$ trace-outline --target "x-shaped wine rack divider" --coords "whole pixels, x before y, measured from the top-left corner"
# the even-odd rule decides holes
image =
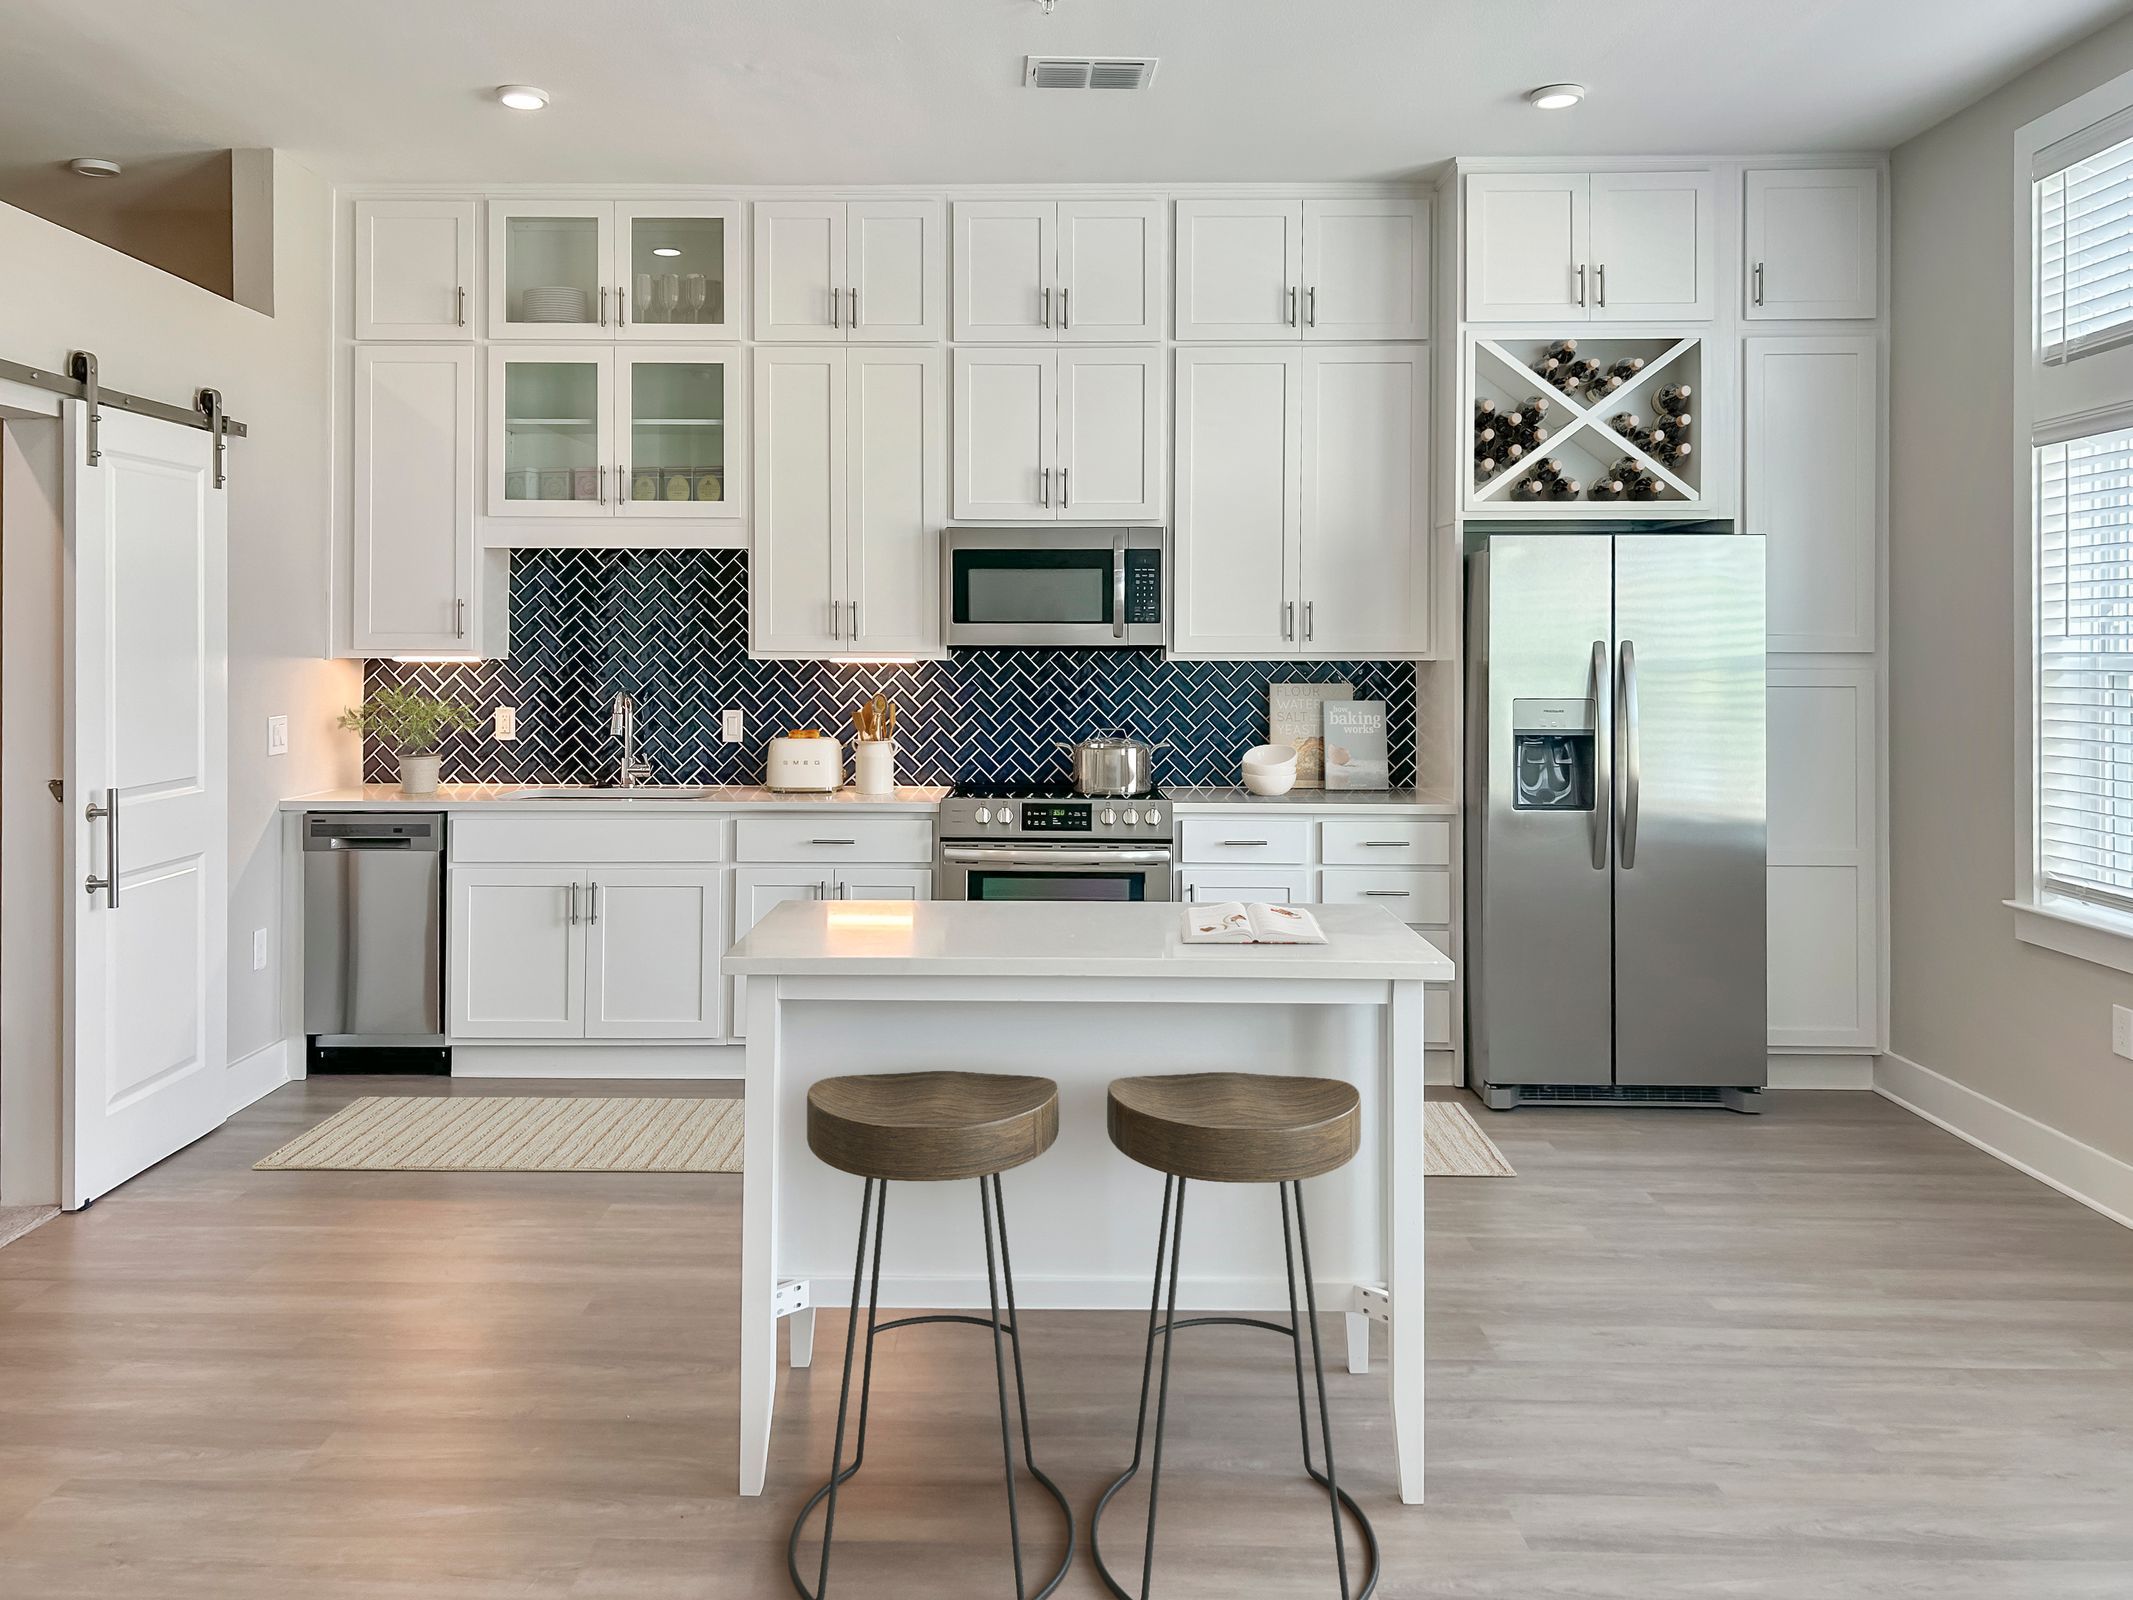
[[[1700,492],[1606,423],[1597,404],[1590,406],[1550,384],[1524,362],[1490,339],[1474,340],[1476,355],[1486,350],[1507,368],[1548,389],[1551,400],[1562,403],[1571,414],[1570,425],[1552,433],[1551,443],[1570,438],[1581,428],[1589,428],[1615,442],[1622,452],[1642,462],[1646,468],[1689,501],[1700,499]],[[1685,337],[1657,357],[1648,358],[1643,369],[1606,397],[1605,405],[1612,409],[1627,403],[1638,389],[1702,342],[1696,337]],[[1475,500],[1488,500],[1521,474],[1506,470],[1475,486]]]

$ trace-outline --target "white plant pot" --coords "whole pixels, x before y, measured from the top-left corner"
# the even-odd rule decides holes
[[[401,788],[404,794],[411,796],[425,796],[435,794],[439,786],[441,757],[436,754],[402,754],[399,763]]]

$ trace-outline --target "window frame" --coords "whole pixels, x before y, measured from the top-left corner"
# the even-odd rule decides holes
[[[2022,774],[2018,804],[2014,895],[2008,901],[2017,940],[2133,973],[2133,914],[2045,889],[2038,813],[2042,658],[2036,579],[2040,554],[2034,451],[2040,445],[2127,427],[2133,411],[2133,328],[2082,341],[2047,362],[2041,343],[2041,290],[2036,185],[2063,151],[2068,166],[2133,133],[2133,71],[2119,76],[2016,130],[2013,170],[2015,355],[2012,394],[2014,596],[2016,636],[2024,642],[2024,689],[2018,711]]]

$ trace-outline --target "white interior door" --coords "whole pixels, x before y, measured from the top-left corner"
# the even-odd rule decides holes
[[[70,945],[62,1190],[69,1210],[84,1205],[220,1125],[226,1112],[227,789],[226,492],[213,484],[211,439],[206,432],[104,408],[98,433],[100,460],[89,464],[87,409],[66,403],[68,576],[65,594],[69,718],[64,795],[70,818],[64,884]]]

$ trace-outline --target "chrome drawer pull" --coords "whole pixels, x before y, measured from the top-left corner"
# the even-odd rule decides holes
[[[856,839],[848,838],[814,838],[808,842],[813,846],[850,846],[856,844]]]
[[[1402,840],[1369,840],[1361,842],[1363,848],[1406,848],[1411,847],[1412,841]]]
[[[1396,897],[1403,898],[1410,897],[1410,891],[1404,890],[1373,889],[1362,891],[1366,897]]]
[[[1271,841],[1264,839],[1228,839],[1221,841],[1223,847],[1267,847]]]

